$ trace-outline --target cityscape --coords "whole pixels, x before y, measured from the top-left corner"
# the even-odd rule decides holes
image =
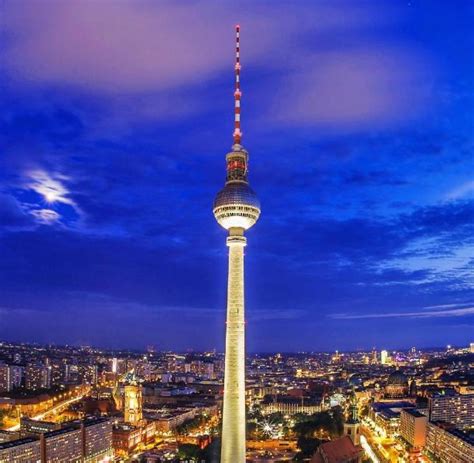
[[[472,2],[374,1],[255,2],[138,0],[5,0],[0,6],[2,47],[0,142],[0,463],[474,463],[474,181],[472,66],[474,11]]]
[[[247,461],[264,462],[307,461],[318,462],[366,461],[379,462],[473,462],[474,393],[472,370],[474,347],[473,342],[470,346],[420,350],[415,347],[402,351],[373,350],[356,352],[255,354],[246,356]],[[141,462],[220,461],[220,414],[224,390],[224,354],[216,352],[156,352],[152,345],[145,351],[106,351],[89,346],[75,347],[2,342],[0,348],[1,431],[0,462],[74,461],[82,462],[132,461]]]

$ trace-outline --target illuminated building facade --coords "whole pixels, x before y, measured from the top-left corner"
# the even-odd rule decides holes
[[[26,389],[33,390],[42,389],[51,387],[51,367],[40,364],[30,364],[26,367],[25,374],[25,381]]]
[[[453,424],[454,425],[459,428],[470,428],[474,427],[474,394],[450,394],[433,394],[429,399],[429,417],[430,421],[441,421]]]
[[[226,333],[222,440],[221,463],[244,463],[246,448],[245,428],[246,424],[245,413],[245,327],[244,304],[244,249],[246,242],[244,232],[255,224],[260,214],[260,205],[255,193],[250,187],[248,181],[248,153],[241,144],[242,133],[240,126],[241,121],[240,58],[240,28],[236,25],[236,49],[234,105],[234,130],[232,151],[226,155],[227,173],[225,187],[218,193],[214,202],[213,213],[218,223],[228,231],[227,244],[229,248],[229,258]]]
[[[8,442],[0,443],[0,462],[16,462],[20,463],[35,462],[33,463],[41,462],[41,445],[39,440],[34,438],[26,438]]]
[[[63,424],[25,419],[21,423],[21,434],[27,435],[25,437],[0,444],[0,462],[25,463],[99,463],[111,461],[113,457],[112,436],[112,422],[107,418],[96,417],[78,421],[72,421]]]
[[[385,398],[400,398],[407,397],[408,395],[409,386],[407,377],[401,372],[397,370],[388,376],[387,382],[385,386]]]
[[[425,445],[426,437],[426,433],[427,417],[415,409],[402,409],[400,415],[400,436],[413,448],[420,449]]]
[[[92,418],[84,420],[82,427],[83,433],[83,441],[84,463],[93,463],[107,461],[112,461],[113,454],[112,437],[112,422],[106,418]]]
[[[142,420],[142,387],[136,379],[125,385],[124,390],[124,421],[130,424],[135,425],[139,424]]]
[[[49,462],[69,462],[74,463],[82,461],[83,453],[82,430],[79,428],[65,428],[58,430],[49,432],[41,435],[43,458],[42,456],[42,461]]]
[[[426,444],[425,451],[432,461],[439,462],[474,463],[474,439],[464,432],[455,428],[454,426],[439,422],[428,422],[427,427]]]
[[[4,363],[0,363],[0,392],[7,392],[21,386],[22,377],[23,373],[23,368],[19,366],[15,365],[8,365]]]

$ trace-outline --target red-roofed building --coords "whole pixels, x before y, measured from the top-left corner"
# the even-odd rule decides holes
[[[359,463],[362,461],[363,449],[359,446],[355,446],[349,436],[345,436],[338,439],[330,441],[320,445],[317,451],[313,457],[310,463]]]

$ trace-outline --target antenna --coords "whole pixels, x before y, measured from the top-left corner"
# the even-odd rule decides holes
[[[235,80],[234,103],[234,133],[233,131],[234,144],[240,144],[241,142],[242,133],[240,129],[240,103],[241,99],[240,80],[240,71],[241,67],[240,62],[240,26],[236,24],[236,50],[235,73]]]

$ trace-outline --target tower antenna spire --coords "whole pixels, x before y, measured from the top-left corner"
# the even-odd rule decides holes
[[[241,144],[241,139],[242,137],[240,115],[241,113],[241,107],[240,103],[241,101],[240,78],[240,71],[241,67],[240,62],[240,26],[236,24],[235,28],[236,34],[236,44],[235,67],[235,79],[234,102],[234,129],[233,136],[234,144]]]

